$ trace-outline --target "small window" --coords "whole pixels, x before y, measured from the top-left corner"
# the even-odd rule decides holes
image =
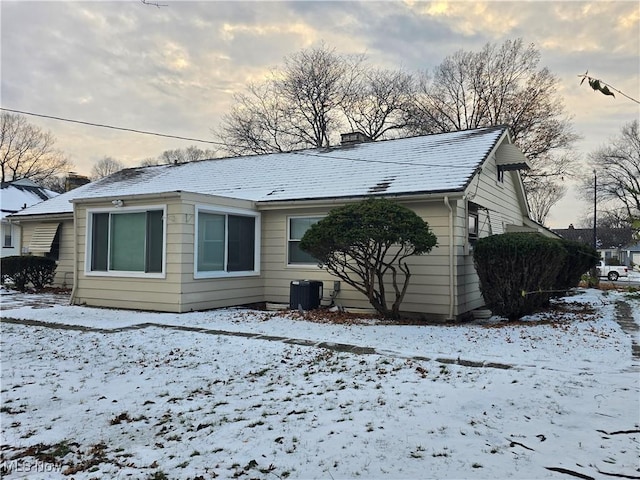
[[[323,218],[321,217],[290,217],[289,222],[288,253],[288,265],[299,265],[318,264],[318,260],[306,252],[302,251],[299,246],[301,239],[309,228]]]
[[[201,274],[206,277],[221,273],[239,272],[252,273],[257,272],[258,254],[257,250],[258,240],[257,216],[253,214],[244,215],[219,212],[211,212],[204,210],[198,210],[197,237],[196,273]]]
[[[163,273],[164,227],[163,210],[150,210],[133,212],[104,212],[91,214],[90,242],[91,246],[89,253],[90,271],[95,272],[124,272]]]
[[[469,204],[468,209],[468,237],[469,243],[473,246],[479,237],[479,221],[478,210],[476,205]]]
[[[504,183],[504,174],[505,172],[502,166],[497,166],[497,181],[500,183]]]
[[[13,247],[12,225],[10,224],[3,224],[2,227],[3,242],[2,246],[5,248],[9,248]]]

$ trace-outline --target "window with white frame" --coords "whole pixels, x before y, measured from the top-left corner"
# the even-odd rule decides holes
[[[308,253],[301,250],[299,245],[302,238],[308,229],[323,218],[321,217],[290,217],[288,224],[288,265],[303,265],[316,264],[319,262],[313,256]]]
[[[200,277],[208,277],[257,273],[259,262],[259,230],[258,213],[247,211],[216,211],[204,209],[199,209],[197,215],[196,264],[196,275]]]
[[[164,233],[164,209],[150,209],[139,211],[110,211],[90,212],[88,261],[89,271],[94,272],[127,272],[157,274],[163,272],[163,258],[165,238]]]
[[[2,246],[5,248],[9,248],[13,247],[13,243],[12,226],[10,223],[4,224],[3,222],[2,227],[2,233],[3,241]]]

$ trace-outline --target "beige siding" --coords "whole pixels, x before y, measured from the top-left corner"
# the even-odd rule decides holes
[[[60,236],[60,247],[57,267],[53,285],[57,287],[70,288],[73,286],[73,264],[74,260],[73,245],[74,236],[72,219],[63,219],[65,220],[47,221],[39,220],[37,221],[21,220],[20,224],[22,230],[21,247],[20,251],[29,246],[33,233],[38,225],[45,224],[60,224],[59,228]],[[41,253],[33,255],[45,256],[47,254]]]
[[[196,210],[198,206],[239,209],[256,211],[253,202],[236,200],[227,198],[184,194],[184,202],[181,206],[183,215],[188,221],[182,225],[180,246],[181,250],[180,260],[181,282],[181,311],[185,312],[264,302],[263,279],[261,275],[250,275],[238,277],[216,278],[194,278],[195,228]]]
[[[136,278],[125,275],[103,275],[97,272],[85,273],[87,229],[87,209],[104,208],[112,208],[111,202],[76,205],[78,262],[77,273],[79,279],[74,298],[74,303],[92,306],[175,312],[181,312],[180,294],[181,290],[181,253],[182,231],[187,220],[183,213],[179,197],[153,200],[142,199],[137,201],[133,200],[125,202],[127,207],[166,207],[166,242],[165,249],[166,261],[164,278]]]
[[[197,205],[255,210],[252,203],[223,198],[189,194],[183,194],[181,198],[132,201],[127,201],[126,205],[132,207],[150,207],[166,205],[166,257],[165,278],[133,278],[129,276],[111,276],[85,273],[87,206],[82,204],[77,205],[78,237],[78,273],[81,279],[75,298],[76,303],[95,306],[127,308],[158,311],[183,312],[233,306],[264,301],[262,276],[256,275],[228,278],[194,279],[194,252],[196,211]],[[89,208],[110,208],[110,201],[102,204],[91,204]]]
[[[438,245],[430,254],[409,258],[409,263],[412,275],[402,307],[403,311],[421,314],[430,317],[442,317],[448,315],[449,305],[449,261],[448,210],[442,201],[437,202],[406,204],[426,220],[438,238]],[[286,257],[288,236],[287,221],[290,216],[323,216],[330,210],[319,208],[270,210],[262,213],[263,228],[262,237],[263,247],[262,272],[265,283],[264,292],[266,302],[289,304],[290,281],[305,279],[324,281],[324,304],[328,304],[334,281],[339,279],[316,267],[288,266]],[[334,303],[347,308],[372,308],[366,297],[341,281],[341,289]],[[390,283],[386,287],[390,301],[393,295]]]
[[[252,202],[184,193],[179,196],[125,201],[127,206],[166,206],[165,278],[136,278],[85,273],[87,214],[87,204],[77,204],[77,273],[79,280],[75,297],[75,303],[99,306],[178,312],[183,312],[263,302],[289,304],[290,282],[303,279],[324,281],[323,305],[329,304],[334,282],[340,280],[314,265],[302,266],[287,266],[288,235],[287,224],[291,216],[324,216],[337,204],[311,205],[302,202],[294,207],[266,205],[260,207],[260,272],[256,274],[219,278],[195,278],[194,265],[197,206],[237,209],[257,212],[257,207]],[[462,315],[483,304],[467,236],[467,201],[480,205],[479,216],[480,236],[497,233],[508,225],[523,225],[523,212],[517,192],[518,187],[516,174],[506,173],[504,183],[498,183],[495,164],[490,157],[479,176],[474,177],[465,193],[449,198],[450,209],[442,198],[437,199],[399,200],[429,223],[438,240],[437,245],[430,254],[408,258],[412,276],[401,310],[406,313],[414,313],[426,318],[443,320]],[[335,300],[336,304],[349,308],[371,308],[366,297],[342,281],[341,288]],[[112,208],[111,201],[91,204],[89,208]],[[392,302],[393,288],[387,283],[388,300]],[[450,215],[454,226],[450,228]]]
[[[467,200],[480,206],[479,215],[480,237],[496,234],[504,233],[510,225],[522,226],[526,215],[526,208],[523,204],[523,199],[517,194],[520,190],[518,172],[504,172],[504,182],[498,182],[498,173],[495,161],[495,156],[491,155],[484,165],[480,174],[475,176],[466,191]],[[457,315],[463,314],[471,310],[482,307],[484,303],[480,290],[479,282],[473,262],[472,249],[464,248],[462,253],[457,260],[457,276],[458,308]],[[466,242],[466,212],[464,204],[459,206],[457,227],[463,246]]]

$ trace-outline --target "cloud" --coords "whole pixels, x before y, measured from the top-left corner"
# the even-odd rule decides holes
[[[598,95],[580,83],[577,75],[588,71],[630,95],[639,91],[640,11],[637,2],[614,1],[606,2],[563,1],[557,2],[426,2],[418,1],[396,2],[318,1],[273,2],[167,1],[168,7],[153,8],[134,1],[62,2],[1,2],[1,92],[2,106],[96,122],[199,138],[211,139],[211,131],[233,104],[233,94],[242,91],[249,81],[261,81],[289,55],[322,41],[342,54],[366,54],[372,64],[411,71],[431,69],[457,50],[479,50],[483,45],[521,37],[541,50],[541,66],[548,66],[560,79],[559,88],[578,131],[585,138],[577,152],[585,156],[589,148],[609,139],[630,117],[637,116],[637,105],[617,95],[615,99]],[[59,147],[71,156],[81,174],[89,171],[93,162],[107,155],[131,165],[146,157],[156,156],[166,149],[187,147],[190,143],[34,119],[34,123],[55,133]]]
[[[453,1],[415,2],[406,2],[413,11],[419,15],[447,25],[453,32],[467,36],[481,36],[491,38],[499,38],[510,34],[517,25],[521,22],[524,15],[523,9],[513,8],[512,2],[471,2]]]

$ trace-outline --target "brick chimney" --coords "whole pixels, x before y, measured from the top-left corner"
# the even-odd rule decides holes
[[[351,132],[349,133],[345,133],[341,134],[341,145],[351,145],[361,143],[370,142],[373,140],[361,132]]]

